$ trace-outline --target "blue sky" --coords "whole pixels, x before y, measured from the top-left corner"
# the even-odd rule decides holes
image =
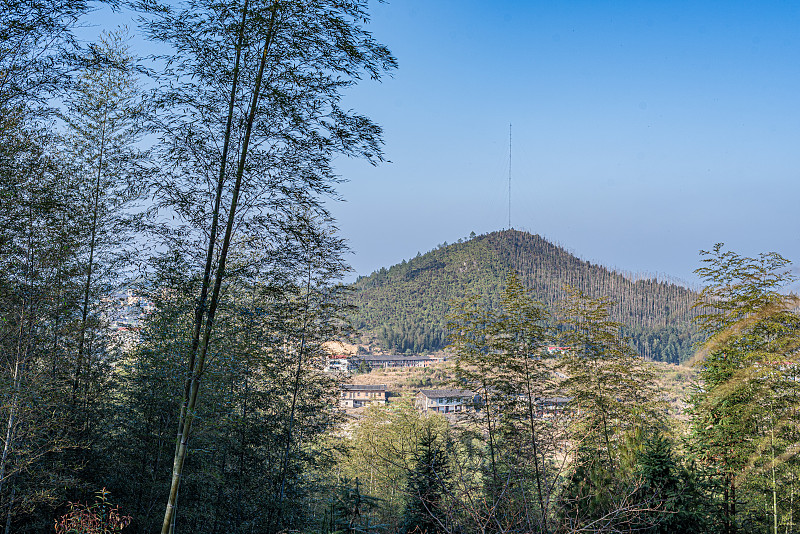
[[[560,243],[583,258],[628,271],[663,273],[694,283],[699,251],[720,242],[745,255],[774,250],[800,263],[800,212],[796,205],[800,190],[800,75],[800,4],[793,2],[587,2],[398,0],[373,5],[371,31],[398,57],[399,69],[381,83],[366,81],[348,93],[345,104],[367,114],[384,127],[388,163],[377,167],[343,159],[336,166],[349,181],[339,189],[346,202],[331,206],[354,252],[350,260],[357,274],[364,275],[450,241],[508,227],[508,123],[512,123],[512,225]]]
[[[800,54],[800,4],[753,2],[504,2],[404,0],[375,7],[372,29],[397,55],[400,67],[391,80],[361,85],[347,101],[370,115],[385,128],[387,164],[378,168],[347,162],[339,166],[351,181],[341,190],[348,203],[334,209],[355,252],[352,262],[359,275],[464,236],[507,227],[508,125],[512,122],[512,225],[559,242],[580,256],[625,270],[664,273],[693,283],[699,251],[721,241],[744,255],[773,250],[800,262],[799,211],[796,204],[800,191],[800,91],[798,69]]]

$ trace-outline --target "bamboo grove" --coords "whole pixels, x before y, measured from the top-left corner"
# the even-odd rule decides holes
[[[336,158],[352,156],[376,165],[383,160],[381,127],[342,103],[347,89],[365,78],[381,80],[398,66],[391,52],[370,34],[367,0],[219,0],[107,2],[107,7],[135,12],[139,27],[110,29],[89,45],[75,36],[96,4],[79,1],[5,0],[0,15],[0,460],[0,530],[8,533],[281,533],[397,533],[798,532],[798,316],[788,261],[773,252],[749,259],[718,246],[700,256],[706,288],[697,294],[675,284],[636,279],[581,262],[537,237],[512,231],[471,238],[344,287],[347,248],[327,207],[337,196]],[[395,276],[412,280],[443,270],[452,278],[436,296],[436,309],[412,316],[397,292],[372,299],[397,308],[394,315],[432,328],[392,341],[392,326],[383,334],[387,345],[422,351],[448,346],[447,388],[470,392],[472,401],[456,418],[423,413],[406,397],[348,419],[338,408],[340,376],[323,372],[326,341],[356,339],[353,327],[370,330],[379,311],[364,302],[364,291]],[[683,360],[692,341],[703,338],[691,362],[699,369],[685,422],[671,417],[646,358]],[[140,58],[131,46],[135,35],[147,38],[155,54]],[[454,283],[471,268],[492,272],[474,285]],[[550,354],[553,343],[569,349]]]
[[[320,371],[321,342],[347,334],[341,280],[345,247],[325,206],[340,179],[331,162],[341,156],[381,162],[381,129],[366,117],[340,105],[344,91],[362,78],[379,79],[395,67],[395,58],[367,32],[367,2],[256,0],[172,3],[111,1],[109,8],[130,10],[139,20],[138,34],[151,40],[154,56],[135,58],[127,29],[110,30],[88,46],[75,36],[95,3],[22,1],[4,2],[0,16],[1,189],[0,280],[4,436],[0,472],[0,504],[5,532],[38,532],[68,528],[81,518],[110,522],[105,504],[83,509],[70,503],[119,503],[118,525],[137,532],[276,532],[305,525],[305,501],[321,490],[308,476],[328,461],[312,447],[337,422],[334,382]],[[109,313],[114,308],[130,309],[131,299],[142,303],[141,321]]]

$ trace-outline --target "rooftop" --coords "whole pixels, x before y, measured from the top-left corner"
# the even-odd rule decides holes
[[[419,392],[429,398],[454,397],[471,397],[475,394],[470,391],[458,389],[420,389]]]
[[[355,355],[355,359],[371,361],[416,361],[439,360],[442,358],[422,355],[411,356],[397,355]]]
[[[376,385],[366,385],[348,384],[344,384],[340,386],[343,390],[350,391],[356,390],[367,391],[386,391],[386,384]]]

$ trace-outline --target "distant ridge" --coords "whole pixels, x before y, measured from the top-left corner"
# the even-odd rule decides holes
[[[493,305],[499,300],[507,273],[512,269],[517,271],[525,284],[539,300],[549,306],[563,297],[563,285],[569,284],[593,296],[607,296],[617,303],[612,309],[612,318],[625,324],[637,350],[648,359],[677,363],[690,357],[696,335],[691,323],[696,292],[676,283],[651,279],[632,279],[631,274],[614,271],[582,259],[536,235],[512,229],[476,236],[465,241],[443,246],[391,267],[379,270],[354,282],[353,303],[360,309],[354,317],[354,324],[371,342],[388,351],[417,353],[437,351],[447,345],[445,322],[449,302],[470,292],[482,295]]]

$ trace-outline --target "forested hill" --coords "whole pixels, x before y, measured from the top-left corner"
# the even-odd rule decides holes
[[[418,353],[439,350],[447,344],[445,325],[449,302],[470,292],[482,295],[493,305],[498,301],[509,269],[515,269],[537,298],[549,306],[563,297],[563,285],[568,284],[594,296],[608,296],[617,303],[612,309],[612,317],[625,325],[641,355],[656,360],[678,363],[691,355],[695,334],[691,324],[692,307],[696,293],[680,285],[648,279],[637,279],[578,258],[563,248],[535,235],[513,229],[474,237],[466,241],[443,246],[387,269],[383,268],[354,283],[354,303],[359,308],[354,318],[354,325],[375,344],[389,351]]]

